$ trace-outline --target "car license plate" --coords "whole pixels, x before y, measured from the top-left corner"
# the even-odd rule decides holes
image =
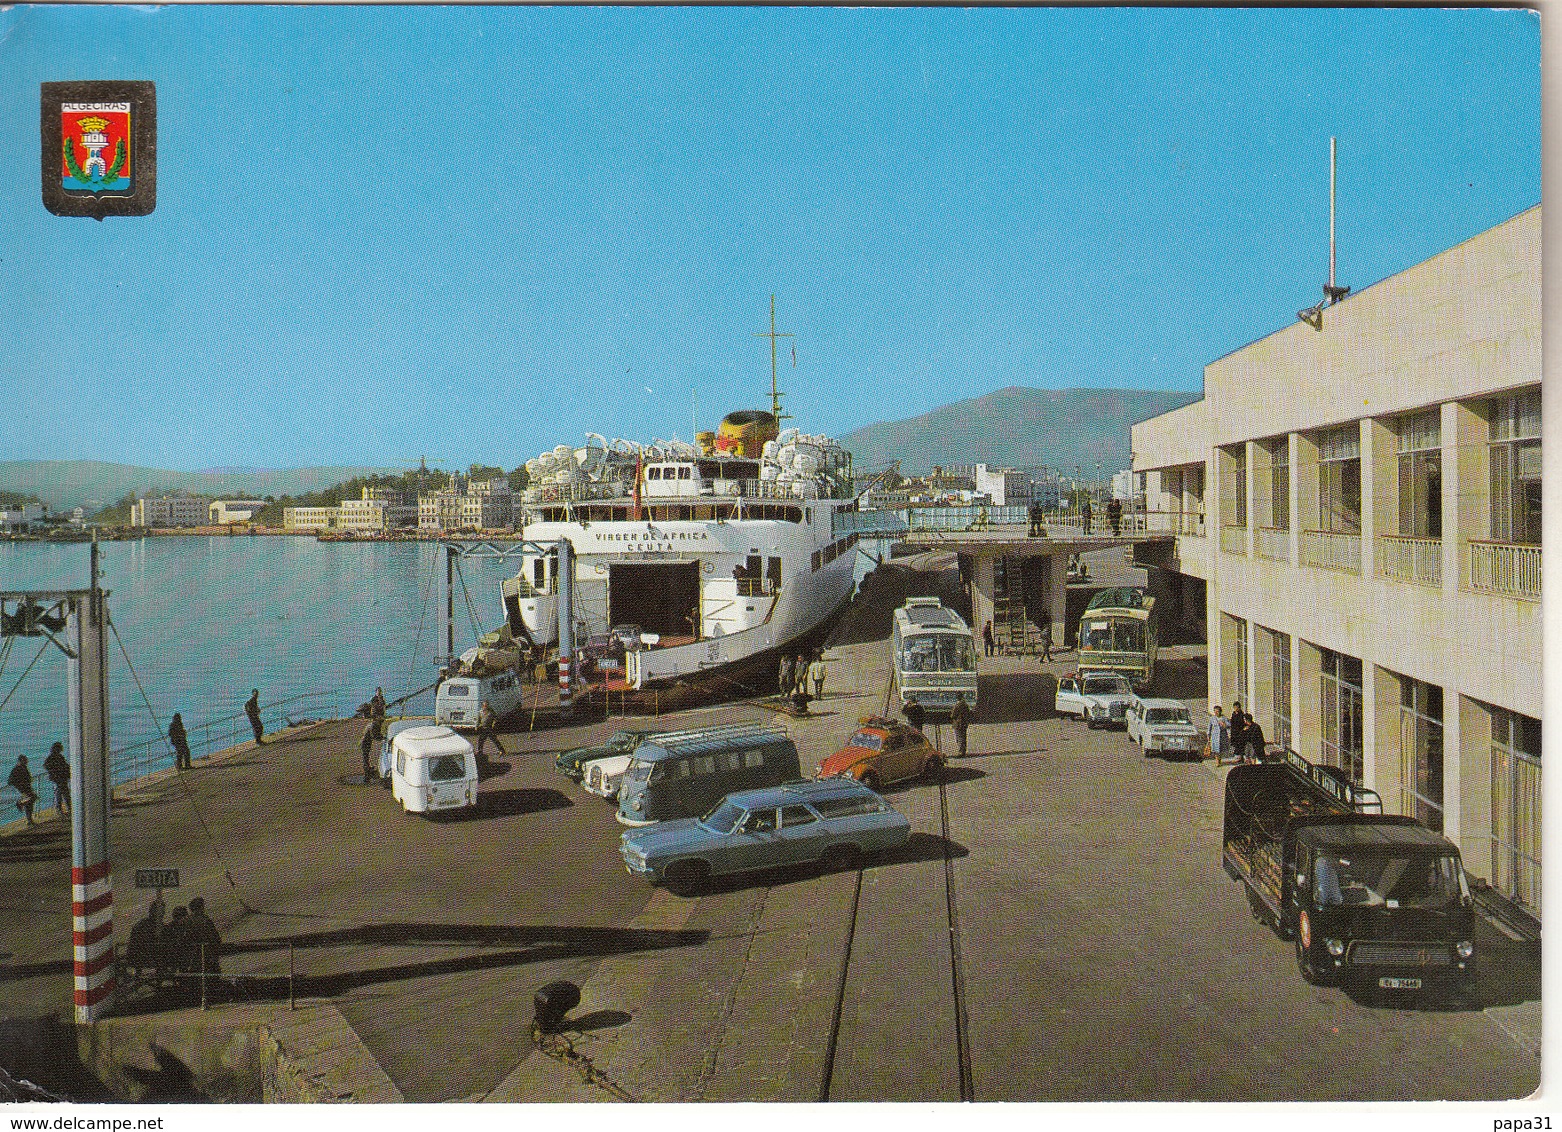
[[[1412,990],[1421,989],[1422,980],[1418,978],[1383,977],[1378,980],[1379,987],[1384,989],[1403,990]]]

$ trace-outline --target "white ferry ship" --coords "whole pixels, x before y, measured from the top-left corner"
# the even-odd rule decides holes
[[[693,445],[676,441],[642,445],[590,435],[584,447],[560,446],[528,462],[523,539],[546,546],[567,538],[574,554],[570,599],[575,650],[589,637],[626,624],[640,627],[644,645],[625,654],[623,682],[629,690],[714,677],[751,689],[774,679],[777,658],[819,646],[852,595],[856,536],[834,534],[834,513],[852,509],[850,454],[833,440],[779,427],[779,406],[773,394],[773,411],[747,410],[728,414],[715,433],[701,432]],[[554,645],[558,636],[558,552],[525,556],[519,574],[503,583],[504,602],[512,630],[539,645]]]

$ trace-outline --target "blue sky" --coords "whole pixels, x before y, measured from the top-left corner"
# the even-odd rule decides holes
[[[489,462],[507,467],[582,433],[686,438],[730,409],[766,403],[768,296],[798,349],[780,375],[798,425],[834,434],[1015,385],[1198,389],[1204,364],[1289,323],[1328,277],[1328,137],[1339,137],[1339,278],[1358,290],[1537,204],[1541,194],[1539,17],[1521,11],[1073,9],[110,8],[91,6],[0,10],[0,389],[19,410],[0,418],[0,459],[99,459],[172,468]],[[82,78],[151,79],[158,92],[158,206],[145,218],[58,218],[43,210],[39,185],[38,82]]]

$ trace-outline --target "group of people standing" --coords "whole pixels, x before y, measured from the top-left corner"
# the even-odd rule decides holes
[[[56,808],[62,818],[71,814],[70,767],[61,742],[55,742],[43,764],[44,773],[54,788]],[[14,807],[24,815],[28,825],[37,825],[33,815],[39,797],[33,785],[33,775],[25,755],[20,755],[8,776],[7,785],[20,796]]]
[[[956,737],[958,757],[965,758],[967,750],[967,735],[971,717],[971,709],[962,693],[949,713],[949,721]],[[902,710],[902,714],[909,726],[921,733],[926,721],[926,711],[914,695],[908,696]]]
[[[821,650],[816,649],[812,654],[799,654],[795,656],[783,655],[780,659],[778,671],[778,689],[783,696],[808,695],[808,686],[811,681],[813,686],[812,698],[820,698],[828,670]]]
[[[1214,705],[1208,727],[1209,750],[1219,766],[1227,762],[1261,762],[1264,758],[1266,740],[1260,724],[1243,709],[1240,701],[1234,701],[1230,718],[1223,716],[1221,705]]]
[[[165,905],[160,894],[150,905],[144,918],[132,925],[124,960],[130,968],[142,971],[155,971],[162,975],[195,974],[220,975],[221,938],[215,926],[206,913],[204,899],[196,896],[185,906],[175,907],[170,920],[165,924]]]

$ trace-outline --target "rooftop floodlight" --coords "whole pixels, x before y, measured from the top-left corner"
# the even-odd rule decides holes
[[[1297,317],[1316,331],[1321,331],[1323,326],[1323,318],[1322,314],[1323,304],[1319,304],[1297,312]]]

